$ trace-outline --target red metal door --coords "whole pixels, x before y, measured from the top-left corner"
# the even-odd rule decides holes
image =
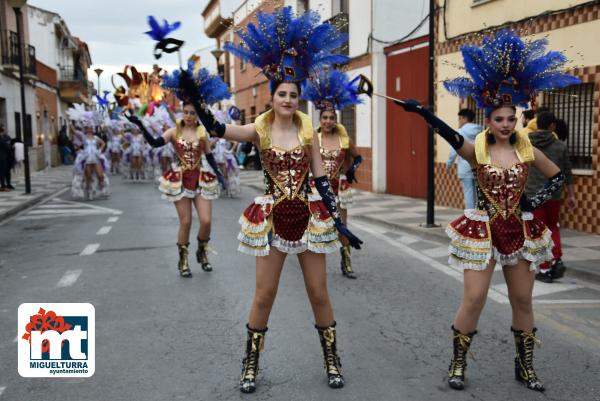
[[[387,106],[387,158],[387,192],[392,194],[422,198],[426,198],[427,190],[427,127],[422,118],[415,114],[406,112],[400,107],[388,101]],[[426,105],[427,101],[428,56],[427,36],[386,50],[387,56],[387,95],[402,99],[415,99]]]

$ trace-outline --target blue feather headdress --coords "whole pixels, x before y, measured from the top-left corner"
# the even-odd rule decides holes
[[[257,12],[257,24],[250,23],[245,31],[236,32],[241,40],[240,45],[227,42],[223,48],[238,57],[249,62],[262,70],[266,77],[273,81],[300,82],[306,79],[314,70],[323,65],[344,64],[350,59],[346,56],[332,52],[344,45],[348,40],[347,35],[340,33],[333,24],[319,23],[320,17],[316,11],[310,10],[297,17],[293,15],[292,7],[288,6],[269,14],[261,12]]]
[[[444,87],[453,95],[464,98],[473,97],[478,107],[489,109],[507,105],[527,107],[529,101],[533,101],[538,93],[547,90],[557,89],[582,82],[577,78],[562,71],[567,60],[565,55],[557,51],[546,52],[547,39],[540,39],[529,42],[525,42],[514,32],[502,30],[493,37],[484,37],[481,47],[470,45],[462,46],[461,50],[466,70],[471,78],[458,78],[444,81]]]
[[[355,84],[358,78],[349,81],[347,74],[338,70],[328,68],[324,68],[314,75],[307,83],[303,89],[302,94],[302,98],[306,100],[311,101],[315,104],[316,108],[322,111],[328,110],[329,111],[341,110],[348,106],[360,103],[361,101],[358,97],[357,88]]]
[[[231,97],[228,87],[218,75],[210,74],[206,68],[196,68],[196,64],[194,60],[189,60],[187,70],[183,71],[178,69],[169,74],[163,75],[163,82],[161,86],[166,89],[175,93],[180,100],[184,100],[183,91],[180,84],[181,74],[186,73],[193,81],[199,97],[203,103],[210,105]]]

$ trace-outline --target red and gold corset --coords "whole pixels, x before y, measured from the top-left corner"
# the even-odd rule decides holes
[[[487,210],[491,221],[500,216],[505,220],[514,214],[519,205],[519,202],[524,189],[528,174],[529,166],[525,163],[518,163],[508,168],[504,168],[496,166],[490,164],[478,165],[476,169],[476,173],[478,184],[482,197],[479,203]]]
[[[300,145],[290,150],[286,150],[275,146],[261,151],[261,156],[265,177],[265,194],[273,195],[276,202],[281,198],[286,198],[290,200],[299,198],[306,202],[308,189],[307,182],[307,175],[310,168],[311,153],[311,149],[310,145],[302,146]]]
[[[322,158],[323,165],[326,175],[332,184],[335,179],[336,183],[339,179],[339,173],[345,159],[346,153],[346,149],[329,149],[321,148],[320,151]],[[333,188],[335,193],[337,193],[337,188]]]
[[[205,143],[204,141],[196,142],[191,142],[187,141],[182,138],[177,138],[175,145],[175,151],[181,167],[183,171],[195,170],[199,168],[201,157],[204,152]]]

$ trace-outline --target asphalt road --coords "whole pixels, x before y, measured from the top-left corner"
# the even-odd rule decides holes
[[[514,344],[510,330],[510,313],[499,272],[496,277],[472,347],[476,360],[469,358],[467,391],[457,392],[445,386],[446,369],[451,355],[450,325],[462,294],[461,275],[437,261],[427,250],[442,246],[438,240],[361,223],[350,226],[365,242],[365,249],[353,254],[357,281],[341,277],[338,253],[328,257],[329,285],[338,327],[340,353],[347,384],[341,391],[327,388],[321,351],[297,258],[288,258],[267,333],[257,391],[254,395],[240,395],[237,384],[245,338],[245,325],[254,288],[254,259],[236,251],[237,218],[257,192],[246,187],[241,198],[215,201],[211,260],[215,271],[206,273],[193,261],[194,278],[182,280],[177,273],[176,212],[169,202],[161,200],[153,184],[124,183],[114,177],[112,198],[90,202],[74,202],[66,192],[0,225],[0,401],[175,400],[493,400],[600,400],[600,287],[580,282],[566,283],[563,291],[554,286],[536,298],[536,319],[543,345],[536,353],[536,368],[548,387],[545,394],[533,393],[513,379]],[[96,369],[93,378],[21,378],[17,371],[17,307],[24,302],[90,302],[96,307]]]

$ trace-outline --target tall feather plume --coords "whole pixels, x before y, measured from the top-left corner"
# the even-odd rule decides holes
[[[261,69],[270,80],[301,82],[314,72],[326,65],[348,63],[349,57],[333,53],[348,41],[347,35],[340,33],[335,26],[327,23],[320,23],[320,16],[315,10],[309,10],[297,17],[293,15],[292,8],[288,6],[271,13],[257,12],[257,22],[248,24],[247,28],[236,33],[241,40],[240,44],[226,43],[224,49]],[[293,70],[290,74],[290,66]]]
[[[323,110],[342,110],[347,107],[362,102],[359,98],[355,80],[350,81],[346,73],[330,68],[325,68],[318,71],[307,83],[303,89],[302,94],[303,99],[313,102],[318,109]]]
[[[512,31],[502,30],[492,37],[484,38],[481,46],[467,45],[461,47],[465,68],[470,77],[457,78],[444,81],[444,86],[451,94],[461,97],[473,97],[478,107],[490,108],[502,105],[516,105],[524,107],[541,91],[561,88],[582,82],[577,78],[564,72],[564,67],[567,59],[561,52],[545,50],[548,43],[546,39],[539,39],[527,42],[522,39]]]

